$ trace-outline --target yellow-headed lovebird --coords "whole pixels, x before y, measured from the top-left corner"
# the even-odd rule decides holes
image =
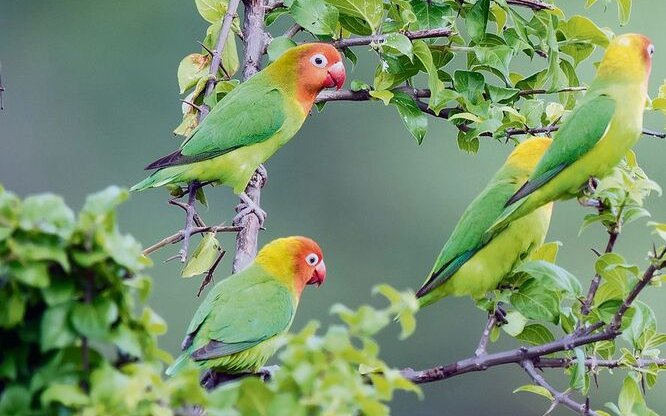
[[[183,352],[167,370],[167,375],[171,375],[186,367],[194,365],[202,369],[212,369],[225,374],[257,372],[275,352],[277,336],[286,332],[291,325],[303,290],[306,285],[321,285],[326,277],[326,269],[321,249],[313,240],[303,237],[288,237],[272,241],[261,250],[252,264],[242,271],[219,282],[213,287],[197,310],[187,329],[187,333],[182,345]]]
[[[525,182],[551,143],[551,139],[543,137],[534,137],[526,140],[516,147],[482,192],[468,206],[436,260],[431,272],[423,285],[417,293],[421,306],[426,306],[446,296],[460,296],[469,295],[476,299],[483,297],[488,291],[496,288],[517,262],[543,243],[549,226],[553,203],[545,205],[514,222],[490,239],[486,237],[487,230],[497,219],[502,212],[507,201]]]
[[[601,178],[609,174],[638,140],[641,134],[654,46],[647,37],[637,34],[624,34],[612,40],[598,68],[596,76],[582,101],[570,114],[554,137],[554,143],[539,162],[527,183],[510,198],[505,211],[492,228],[493,233],[516,219],[551,201],[575,197],[592,177]]]
[[[333,87],[342,88],[346,74],[339,52],[330,44],[310,43],[289,49],[274,62],[236,88],[219,102],[178,150],[148,165],[146,169],[158,169],[147,178],[134,186],[131,190],[141,190],[175,183],[180,184],[194,181],[219,183],[229,186],[251,206],[251,201],[243,193],[255,170],[278,149],[292,138],[301,127],[321,89]]]

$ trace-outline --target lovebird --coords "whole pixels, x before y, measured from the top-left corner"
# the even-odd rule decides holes
[[[166,371],[166,375],[172,375],[184,368],[194,365],[202,369],[214,369],[221,373],[230,374],[257,372],[276,351],[278,336],[288,331],[294,318],[301,294],[306,285],[320,286],[326,279],[326,268],[319,244],[308,238],[296,236],[274,240],[262,248],[253,262],[245,269],[217,283],[210,291],[195,313],[189,325],[182,346],[183,352]]]
[[[525,183],[540,159],[552,143],[552,139],[544,137],[534,137],[524,141],[511,152],[504,164],[495,174],[485,188],[468,206],[441,251],[427,279],[417,293],[421,307],[429,305],[446,296],[463,296],[468,295],[475,299],[482,298],[488,291],[496,288],[505,276],[509,274],[517,262],[543,243],[549,227],[553,204],[550,203],[515,221],[488,240],[487,235],[488,229],[502,213],[507,200]]]
[[[340,54],[332,45],[320,43],[309,43],[289,49],[271,64],[240,85],[218,102],[193,133],[183,142],[178,150],[157,160],[146,167],[147,170],[157,169],[150,176],[132,187],[134,191],[171,184],[181,184],[193,181],[212,182],[229,186],[248,204],[253,205],[244,192],[256,169],[299,131],[320,91],[332,87],[341,88],[347,75]]]
[[[596,76],[580,104],[573,110],[554,137],[554,143],[544,155],[527,182],[508,200],[506,209],[490,231],[496,231],[524,215],[551,201],[573,198],[578,195],[591,178],[602,178],[608,175],[639,139],[642,131],[644,110],[647,98],[647,90],[654,48],[649,38],[639,34],[625,34],[612,39],[598,68]]]

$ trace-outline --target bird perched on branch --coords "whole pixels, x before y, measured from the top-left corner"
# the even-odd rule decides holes
[[[517,219],[545,204],[560,199],[567,199],[577,196],[592,177],[601,178],[609,174],[638,140],[641,134],[654,46],[648,37],[638,34],[624,34],[612,40],[598,68],[596,76],[581,103],[573,110],[554,137],[554,143],[544,155],[527,182],[507,201],[505,211],[492,228],[491,233],[501,229]]]
[[[182,184],[197,181],[201,183],[212,182],[231,186],[252,212],[256,213],[262,223],[265,213],[243,192],[258,167],[295,135],[302,125],[320,91],[325,88],[342,88],[346,75],[340,54],[331,44],[311,43],[289,49],[274,62],[235,89],[221,100],[202,121],[192,135],[184,141],[178,150],[151,163],[146,169],[157,169],[148,178],[133,186],[130,190],[139,190],[171,184]]]
[[[182,346],[183,352],[167,370],[167,375],[171,375],[193,364],[202,369],[212,369],[225,374],[253,373],[258,371],[274,353],[277,347],[277,337],[288,330],[292,323],[302,292],[306,285],[320,286],[326,279],[326,269],[321,250],[317,243],[308,238],[298,236],[278,239],[268,244],[260,251],[252,264],[242,271],[219,282],[213,287],[197,310],[188,328]]]
[[[543,137],[536,137],[525,140],[513,150],[502,167],[497,171],[487,186],[468,206],[439,255],[427,279],[417,293],[421,306],[429,305],[446,296],[460,296],[469,295],[476,299],[483,297],[490,290],[495,289],[520,259],[542,244],[549,227],[553,203],[548,204],[517,220],[491,238],[486,237],[488,228],[493,224],[502,212],[507,201],[525,182],[532,172],[538,161],[551,144],[551,139]]]

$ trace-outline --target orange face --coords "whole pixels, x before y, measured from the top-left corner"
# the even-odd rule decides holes
[[[299,276],[306,285],[315,285],[318,287],[323,284],[326,278],[326,267],[323,259],[323,255],[321,249],[317,243],[310,239],[305,237],[296,237],[299,243],[299,247],[296,251],[293,259],[294,263],[294,268]]]
[[[320,43],[314,43],[303,45],[298,47],[299,76],[298,83],[304,87],[304,89],[311,93],[320,93],[321,89],[335,87],[339,90],[345,82],[346,74],[341,55],[332,45]]]

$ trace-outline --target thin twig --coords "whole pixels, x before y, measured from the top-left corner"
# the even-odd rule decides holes
[[[585,366],[590,369],[599,368],[607,368],[612,369],[624,367],[632,369],[635,368],[645,368],[652,365],[656,365],[661,368],[666,367],[666,359],[637,359],[635,364],[625,363],[619,360],[610,360],[598,359],[594,357],[589,357],[585,359]],[[564,358],[539,358],[534,360],[534,365],[538,368],[567,368],[577,363],[576,359]]]
[[[359,46],[368,45],[373,43],[377,44],[385,41],[388,35],[379,34],[377,35],[355,37],[337,40],[331,43],[337,48],[340,49],[353,46]],[[407,31],[401,33],[411,40],[430,38],[449,37],[455,33],[451,28],[435,28],[416,31]]]
[[[561,404],[582,415],[597,415],[599,414],[587,408],[586,403],[579,403],[570,398],[567,393],[560,392],[548,383],[536,369],[532,361],[530,360],[524,360],[519,364],[536,384],[548,390],[553,397],[553,404]]]
[[[209,96],[214,91],[218,71],[221,66],[222,55],[230,32],[234,16],[241,0],[230,0],[227,9],[227,11],[223,19],[222,24],[215,48],[212,52],[212,59],[210,69],[209,71],[210,77],[206,85],[205,96]],[[205,117],[206,114],[202,113],[201,118]]]
[[[590,286],[586,298],[581,305],[581,314],[584,316],[588,315],[591,311],[595,296],[601,281],[601,275],[596,272],[590,284]],[[618,211],[615,217],[615,221],[613,225],[609,227],[607,231],[609,235],[608,241],[604,253],[606,254],[612,252],[613,250],[620,232],[620,223],[623,210],[623,205],[618,210]]]
[[[551,4],[543,2],[536,0],[507,0],[507,4],[510,5],[525,7],[538,11],[541,10],[553,10],[554,6]]]
[[[177,243],[183,240],[184,236],[183,230],[179,230],[178,232],[159,241],[147,248],[143,250],[143,255],[146,256],[168,245]],[[221,224],[217,226],[201,226],[193,227],[190,232],[191,235],[211,232],[215,233],[220,232],[238,232],[243,228],[239,226],[226,226]]]
[[[209,283],[213,281],[214,277],[214,273],[216,269],[226,253],[226,250],[221,250],[213,264],[206,274],[206,275],[202,281],[197,293],[198,298],[204,289]]]
[[[479,357],[487,355],[487,347],[491,333],[494,328],[497,324],[497,317],[496,312],[490,312],[488,318],[488,319],[483,331],[476,350],[475,351],[475,356]]]
[[[2,67],[0,63],[0,110],[4,110],[3,101],[3,94],[5,90],[5,89],[2,83],[2,71],[1,73]]]
[[[289,38],[293,38],[296,34],[302,30],[303,30],[303,27],[296,23],[289,28],[286,32],[285,30],[284,36]]]

